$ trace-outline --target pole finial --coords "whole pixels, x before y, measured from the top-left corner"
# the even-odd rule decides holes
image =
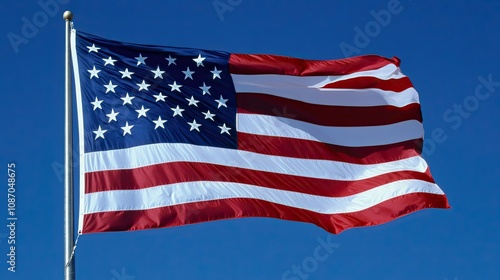
[[[68,10],[64,12],[63,17],[66,21],[71,21],[73,18],[73,13],[70,11]]]

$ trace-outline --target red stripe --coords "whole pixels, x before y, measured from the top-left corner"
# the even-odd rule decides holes
[[[281,137],[258,135],[238,132],[238,149],[263,154],[289,157],[313,159],[330,160],[360,164],[371,164],[380,163],[398,160],[420,155],[422,150],[423,140],[418,139],[397,143],[379,146],[359,147],[347,147],[335,145],[309,140],[296,139]]]
[[[423,173],[412,171],[402,171],[389,173],[365,179],[353,181],[320,179],[284,174],[280,174],[212,164],[188,162],[174,162],[147,166],[139,168],[93,172],[85,174],[86,186],[85,193],[89,193],[116,190],[133,190],[184,182],[208,181],[231,182],[260,186],[270,188],[330,197],[340,197],[353,195],[395,181],[407,179],[415,179],[435,183],[429,173]]]
[[[400,61],[397,57],[390,59],[374,55],[370,55],[334,60],[307,60],[289,57],[273,55],[245,54],[231,54],[229,62],[229,66],[231,74],[274,74],[304,76],[317,76],[344,75],[362,71],[374,70],[390,64],[393,64],[399,67]]]
[[[413,87],[412,83],[408,77],[403,77],[398,79],[394,79],[382,80],[375,77],[356,77],[351,79],[336,81],[325,85],[321,88],[351,89],[368,89],[373,88],[380,89],[385,91],[400,92]]]
[[[444,195],[422,193],[413,193],[394,198],[362,211],[350,213],[329,215],[321,214],[307,210],[295,208],[255,199],[227,199],[183,204],[145,210],[123,211],[106,212],[89,214],[84,215],[84,220],[82,233],[87,233],[113,231],[124,231],[171,227],[190,224],[225,219],[251,217],[265,217],[312,223],[332,233],[339,233],[349,228],[382,224],[397,218],[425,208],[450,208],[447,199]]]
[[[320,105],[264,94],[253,93],[237,94],[237,99],[238,113],[250,113],[282,117],[293,119],[324,126],[350,127],[355,126],[368,126],[387,125],[409,120],[416,120],[422,122],[420,107],[419,103],[413,103],[400,108],[393,106],[353,107]]]

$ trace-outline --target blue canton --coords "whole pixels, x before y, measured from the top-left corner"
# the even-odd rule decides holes
[[[147,45],[128,44],[103,39],[86,33],[77,32],[76,43],[81,88],[85,152],[119,149],[155,143],[180,143],[229,148],[237,148],[236,118],[236,95],[228,67],[229,53],[185,48],[162,47]]]

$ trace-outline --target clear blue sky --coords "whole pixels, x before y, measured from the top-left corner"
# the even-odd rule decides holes
[[[424,210],[380,226],[348,230],[338,235],[332,235],[313,225],[272,219],[254,218],[220,221],[174,228],[124,233],[82,235],[76,253],[77,279],[134,280],[147,279],[280,279],[290,269],[289,279],[425,279],[431,280],[458,279],[500,279],[499,143],[500,97],[500,2],[496,0],[462,1],[388,1],[293,1],[238,0],[136,1],[91,1],[41,0],[41,3],[57,3],[44,8],[35,1],[4,1],[0,13],[1,47],[0,161],[0,279],[63,279],[63,185],[60,167],[63,161],[64,71],[64,10],[73,10],[75,29],[112,39],[130,42],[212,49],[243,53],[271,53],[310,59],[333,59],[355,54],[377,54],[402,59],[402,71],[410,77],[420,94],[427,142],[424,154],[438,183],[448,196],[452,210]],[[7,183],[7,163],[16,163],[16,273],[8,272]],[[336,243],[328,249],[321,247],[324,242]],[[302,274],[293,273],[293,266],[300,267]]]

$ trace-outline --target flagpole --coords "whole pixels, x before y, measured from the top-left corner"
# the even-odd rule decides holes
[[[72,256],[72,252],[74,245],[74,232],[73,183],[72,144],[72,115],[71,76],[71,66],[70,41],[71,23],[73,16],[72,11],[65,11],[63,15],[65,22],[66,29],[65,48],[65,146],[64,157],[65,161],[64,168],[65,179],[64,198],[64,248],[65,252],[64,256],[65,266],[65,280],[75,280],[74,256]]]

